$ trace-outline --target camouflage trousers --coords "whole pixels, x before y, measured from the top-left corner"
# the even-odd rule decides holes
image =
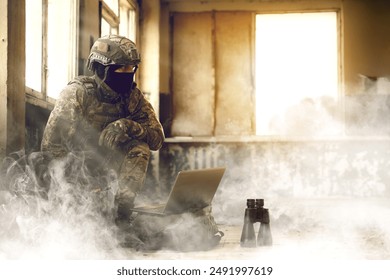
[[[149,161],[151,153],[147,143],[137,140],[132,140],[116,150],[111,150],[107,148],[96,145],[91,145],[82,151],[71,152],[63,158],[57,159],[65,164],[62,165],[65,181],[74,186],[81,186],[81,189],[86,192],[90,191],[91,195],[98,194],[102,196],[102,200],[99,204],[102,208],[107,208],[108,212],[115,211],[117,220],[129,220],[136,196],[143,186],[145,181]],[[49,171],[53,159],[50,153],[42,153],[39,158],[42,158],[35,168],[37,172],[37,180],[46,198],[50,188],[59,188],[54,184],[59,181],[51,175],[52,171]],[[38,166],[44,166],[40,172]],[[109,198],[105,198],[109,192]],[[113,199],[110,198],[114,195]]]
[[[84,152],[86,167],[88,173],[98,181],[96,185],[101,185],[101,189],[107,189],[107,185],[115,186],[114,191],[116,190],[114,201],[114,206],[116,209],[117,220],[129,220],[132,212],[131,209],[134,205],[134,201],[137,194],[144,185],[150,156],[150,150],[147,143],[137,140],[132,140],[116,150],[111,150],[102,146],[94,147],[89,147],[89,152]],[[113,172],[116,176],[111,176]],[[113,180],[115,181],[113,185]]]
[[[145,181],[150,155],[150,150],[147,143],[137,140],[132,140],[119,150],[115,151],[109,151],[108,159],[105,164],[105,170],[112,169],[117,173],[118,183],[118,188],[115,197],[115,205],[117,208],[117,219],[122,220],[128,220],[131,214],[131,209],[134,205],[134,201],[137,194],[143,186]]]

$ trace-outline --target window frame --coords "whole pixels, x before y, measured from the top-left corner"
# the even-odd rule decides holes
[[[26,102],[45,109],[52,110],[56,101],[56,98],[51,97],[47,91],[48,81],[48,61],[49,19],[49,0],[42,0],[42,16],[41,29],[42,35],[41,56],[41,67],[40,71],[41,83],[40,90],[31,88],[26,83],[25,90]],[[138,23],[139,15],[139,7],[137,1],[133,0],[117,0],[118,4],[118,11],[114,12],[105,1],[99,0],[100,21],[99,32],[101,37],[101,23],[102,19],[108,22],[117,34],[119,33],[121,7],[125,7],[126,11],[135,10],[134,24],[135,36],[133,39],[137,44],[139,33],[139,27]],[[79,36],[80,28],[79,24],[80,20],[80,0],[74,0],[75,9],[74,10],[74,14],[71,16],[72,20],[72,33],[74,33],[74,41],[71,42],[73,50],[71,56],[72,61],[66,66],[69,67],[68,72],[73,76],[77,75],[79,70],[79,59],[80,55],[79,50],[80,39]],[[127,33],[129,33],[129,22],[125,22],[126,27]],[[125,36],[129,36],[129,34],[123,34]]]
[[[100,35],[105,35],[118,34],[120,21],[119,12],[119,5],[118,6],[118,10],[117,12],[113,11],[109,5],[104,1],[100,1],[100,9],[101,13],[100,22]],[[102,21],[104,20],[108,23],[110,27],[110,31],[109,34],[102,34]],[[118,0],[118,4],[119,2],[119,0]],[[115,31],[114,33],[112,32]]]
[[[303,11],[299,10],[297,11],[265,13],[266,12],[259,12],[255,13],[254,18],[255,22],[254,23],[256,26],[256,15],[277,15],[300,14],[309,14],[332,13],[335,15],[336,35],[336,62],[337,82],[335,95],[322,95],[322,97],[328,97],[334,99],[336,105],[335,107],[337,110],[336,115],[332,115],[331,117],[338,115],[343,112],[343,108],[342,104],[343,100],[342,89],[343,84],[342,81],[343,80],[342,75],[343,72],[341,44],[342,37],[341,22],[341,17],[339,9],[335,8],[336,9],[316,9]],[[258,116],[257,117],[258,110],[257,103],[256,101],[255,108],[255,137],[269,137],[271,136],[293,138],[298,136],[290,133],[283,132],[285,133],[269,133],[269,130],[265,133],[259,133],[257,126]],[[336,137],[341,135],[344,133],[345,127],[344,129],[345,124],[344,119],[339,125],[341,126],[337,128],[337,133],[326,135],[328,134],[317,136],[302,134],[304,135],[297,135],[300,137],[312,137],[316,138],[321,137]],[[301,101],[306,98],[313,99],[317,96],[305,96],[301,96]],[[258,97],[257,86],[256,87],[255,99],[259,98]],[[255,71],[256,71],[256,60],[254,64]],[[256,41],[255,44],[254,49],[256,49]],[[255,78],[257,78],[256,73],[255,73]]]
[[[139,41],[139,37],[138,39],[139,33],[139,23],[138,25],[139,17],[139,6],[136,0],[119,0],[119,9],[120,21],[119,32],[122,36],[123,35],[127,37],[135,43],[137,44]],[[130,18],[129,16],[130,10],[133,10],[135,14],[134,19],[135,26],[134,31],[134,37],[132,38],[129,33],[130,33],[130,30],[128,30],[129,24],[129,22],[123,23],[121,18],[122,9],[126,9],[127,17],[128,21]],[[127,27],[127,34],[122,34],[121,33],[121,25],[126,23]]]
[[[127,15],[131,9],[135,12],[135,19],[134,17],[135,25],[135,38],[129,38],[133,40],[136,44],[138,40],[138,24],[137,24],[139,17],[139,6],[135,0],[118,0],[118,11],[114,11],[105,1],[100,1],[100,14],[101,12],[100,21],[100,36],[112,34],[117,34],[129,37],[129,29],[126,34],[121,34],[121,25],[124,24],[129,25],[129,22],[122,22],[121,13],[121,9],[126,9]],[[102,34],[102,23],[103,19],[110,26],[110,30],[109,34]]]
[[[45,109],[52,110],[56,101],[56,98],[50,97],[47,92],[48,76],[48,36],[49,13],[48,15],[49,7],[49,0],[42,0],[42,47],[41,52],[42,56],[41,67],[41,87],[40,91],[35,90],[26,85],[25,86],[26,102],[33,105],[44,108]],[[76,34],[74,41],[72,42],[74,49],[73,55],[72,59],[76,62],[68,65],[68,71],[75,73],[77,73],[78,67],[77,63],[78,59],[78,40],[79,24],[78,26],[79,18],[79,7],[80,5],[79,0],[75,0],[74,6],[75,6],[74,14],[71,16],[73,19],[73,28],[72,32]]]

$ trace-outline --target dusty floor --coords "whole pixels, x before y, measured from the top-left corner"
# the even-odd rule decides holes
[[[131,259],[143,259],[147,260],[152,259],[165,259],[169,260],[174,259],[211,259],[215,260],[243,259],[249,259],[258,258],[263,253],[269,254],[273,247],[241,248],[239,242],[241,234],[241,226],[227,226],[219,225],[220,229],[224,232],[225,236],[221,239],[221,243],[217,247],[207,251],[191,252],[179,252],[167,250],[143,252],[128,252]],[[122,252],[126,252],[125,248]]]
[[[130,259],[217,259],[221,260],[248,259],[287,260],[291,259],[330,260],[390,260],[390,199],[355,199],[281,200],[275,201],[276,205],[283,205],[283,207],[276,207],[270,209],[273,220],[271,227],[273,239],[273,247],[242,248],[239,243],[242,225],[218,225],[225,234],[219,246],[209,251],[191,252],[178,252],[165,250],[161,251],[137,252],[121,249],[121,254]],[[254,229],[258,230],[258,224]]]
[[[113,241],[113,237],[108,227],[104,230],[98,220],[86,220],[85,213],[76,220],[65,220],[71,216],[65,211],[60,220],[56,215],[44,216],[28,213],[24,215],[16,215],[14,225],[18,224],[18,235],[6,235],[0,236],[0,259],[86,259],[91,260],[108,259],[121,260],[125,259],[142,260],[164,259],[169,260],[175,259],[224,260],[251,259],[282,260],[299,259],[322,260],[390,260],[390,198],[349,198],[305,199],[275,198],[267,200],[267,206],[270,210],[273,247],[241,248],[239,243],[241,234],[243,209],[238,208],[236,213],[215,211],[214,216],[220,228],[225,234],[218,246],[212,250],[193,252],[180,252],[167,250],[143,252],[137,251],[127,248],[119,248]],[[234,221],[230,225],[224,221]],[[235,214],[237,219],[231,219]],[[255,228],[257,233],[259,224]]]

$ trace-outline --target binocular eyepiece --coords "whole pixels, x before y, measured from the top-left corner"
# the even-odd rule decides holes
[[[247,207],[245,210],[244,223],[241,236],[240,245],[243,247],[272,246],[272,237],[270,227],[270,222],[269,213],[268,209],[264,208],[264,199],[247,199]],[[257,239],[254,228],[254,224],[258,222],[260,223]]]

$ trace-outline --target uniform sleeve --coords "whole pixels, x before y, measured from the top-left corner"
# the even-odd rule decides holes
[[[140,101],[135,112],[131,117],[131,120],[135,122],[140,126],[138,130],[140,133],[135,137],[138,139],[146,142],[149,146],[151,150],[156,151],[161,148],[165,138],[162,126],[156,115],[155,111],[150,103],[144,96],[141,92],[140,95]]]
[[[68,152],[72,151],[73,143],[72,143],[77,131],[78,126],[82,117],[82,102],[80,96],[81,88],[74,84],[67,86],[61,93],[59,98],[56,103],[54,108],[51,113],[44,131],[43,138],[41,144],[41,150],[50,154],[56,158],[65,156]]]

